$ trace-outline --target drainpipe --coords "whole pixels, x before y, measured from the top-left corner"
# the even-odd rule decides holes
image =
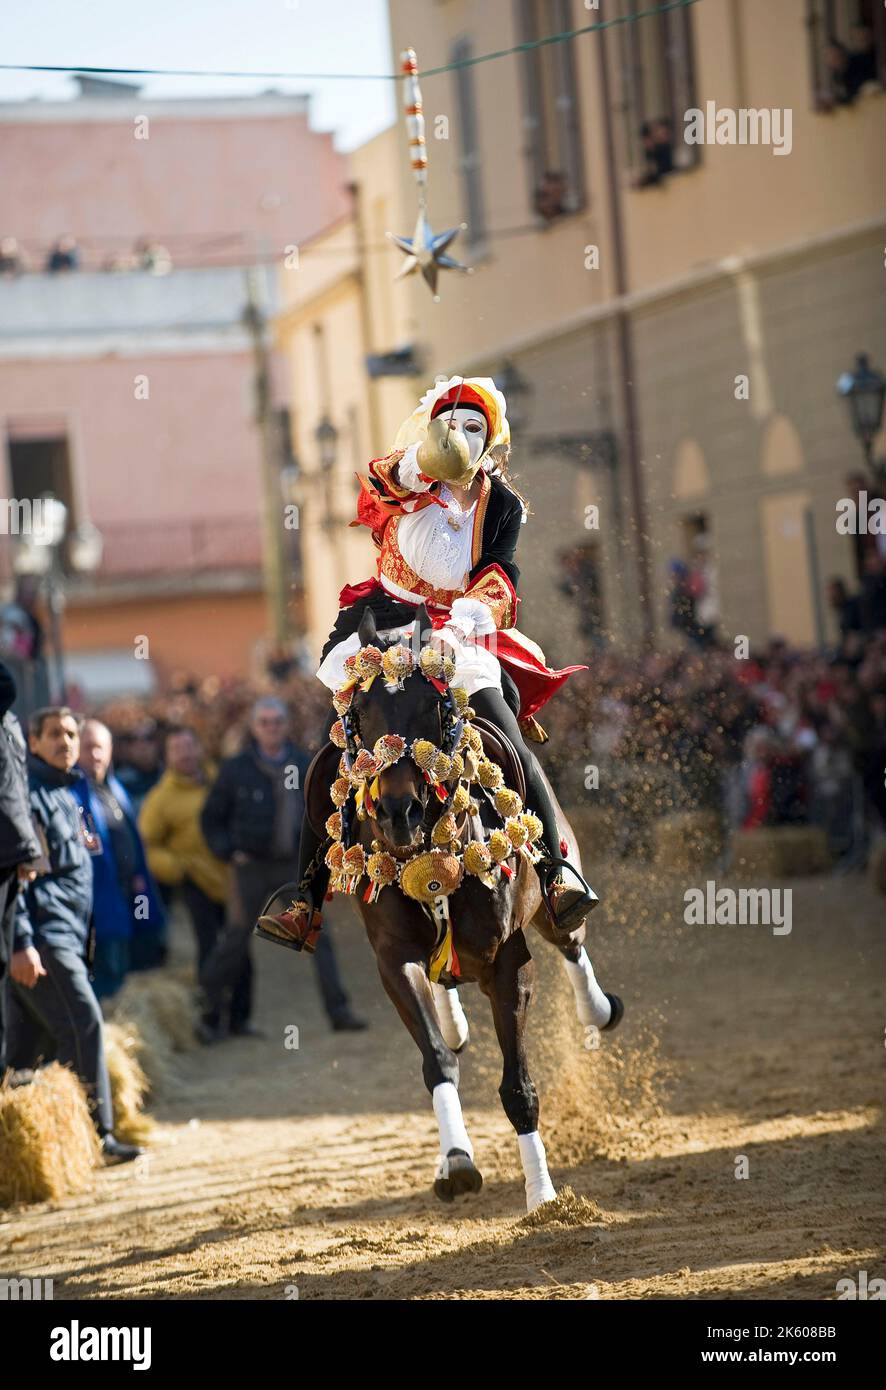
[[[654,641],[654,616],[651,600],[651,575],[645,497],[641,465],[641,446],[636,396],[632,324],[629,312],[619,309],[615,317],[620,379],[620,388],[637,554],[638,585],[641,607],[642,637],[644,648],[651,649]],[[620,188],[616,160],[606,36],[601,32],[597,37],[598,72],[603,112],[603,125],[608,199],[611,212],[611,228],[615,295],[621,299],[628,291]]]

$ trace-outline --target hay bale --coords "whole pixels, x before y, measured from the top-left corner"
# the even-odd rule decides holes
[[[173,1090],[179,1078],[175,1064],[175,1054],[190,1050],[196,1045],[194,1033],[196,1014],[191,991],[180,981],[172,977],[164,969],[130,976],[115,998],[109,1010],[109,1017],[134,1037],[132,1052],[146,1076],[151,1094],[159,1094]]]
[[[134,1027],[119,1023],[109,1022],[104,1029],[106,1058],[109,1076],[114,1120],[114,1132],[117,1138],[127,1143],[142,1144],[150,1137],[154,1127],[154,1121],[144,1113],[144,1099],[149,1089],[148,1079],[138,1060],[138,1052],[141,1042]]]
[[[0,1206],[57,1199],[90,1189],[100,1154],[100,1145],[82,1085],[72,1071],[56,1062],[39,1070],[30,1084],[14,1088],[0,1087]]]
[[[764,827],[736,832],[732,842],[731,869],[753,878],[784,878],[816,873],[829,869],[832,863],[825,832],[821,827],[800,825]]]
[[[652,829],[654,862],[659,866],[677,871],[687,871],[707,863],[719,855],[723,847],[722,826],[718,813],[710,810],[697,810],[670,814],[654,822]]]
[[[874,887],[882,894],[886,894],[886,839],[879,842],[873,849],[870,860],[870,874]]]

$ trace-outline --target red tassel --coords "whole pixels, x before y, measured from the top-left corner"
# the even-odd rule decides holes
[[[566,839],[562,837],[559,842],[559,846],[561,857],[566,858],[568,854],[569,847]]]
[[[372,896],[375,886],[371,880],[367,888],[364,892],[362,896],[364,902],[368,903],[372,901]]]
[[[500,867],[501,873],[505,875],[509,881],[513,876],[513,869],[508,865],[501,862]]]
[[[445,787],[438,783],[435,787],[435,793],[440,801],[445,801],[449,798],[449,793]]]
[[[451,960],[450,973],[455,977],[460,977],[460,963],[453,943],[451,950]]]

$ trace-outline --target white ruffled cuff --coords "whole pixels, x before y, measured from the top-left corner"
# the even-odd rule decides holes
[[[474,633],[478,635],[488,635],[497,629],[489,607],[480,600],[464,597],[460,597],[453,602],[450,612],[450,620],[456,628],[463,632],[466,637]]]
[[[420,493],[429,489],[431,482],[424,480],[420,475],[420,470],[417,459],[418,443],[414,443],[408,446],[398,464],[397,473],[400,486],[412,492]]]

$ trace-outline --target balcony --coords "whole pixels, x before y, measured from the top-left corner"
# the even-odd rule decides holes
[[[244,350],[250,342],[241,321],[247,298],[246,272],[241,266],[209,269],[175,270],[161,277],[139,269],[120,273],[76,271],[54,274],[28,274],[15,279],[0,278],[0,356],[11,360],[34,356],[100,353],[132,342],[144,348],[153,336],[186,340],[223,337],[232,339],[238,350]],[[272,267],[266,267],[263,280],[264,313],[271,315],[276,311],[276,277]]]
[[[103,551],[99,570],[88,576],[69,574],[66,585],[70,597],[86,599],[165,592],[253,589],[260,585],[262,564],[262,531],[259,517],[226,517],[209,520],[119,524],[101,523]],[[14,578],[16,537],[0,534],[0,583],[8,583]]]

